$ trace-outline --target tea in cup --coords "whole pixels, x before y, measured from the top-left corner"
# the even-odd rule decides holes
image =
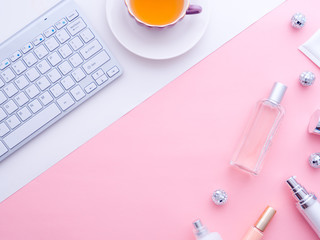
[[[173,25],[183,18],[187,14],[197,14],[201,12],[202,8],[197,5],[190,5],[190,0],[124,0],[130,14],[140,23],[149,27],[156,27],[163,28],[168,26]]]

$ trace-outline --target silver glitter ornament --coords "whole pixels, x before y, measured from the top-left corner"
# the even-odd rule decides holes
[[[304,86],[310,86],[314,83],[315,79],[315,74],[311,72],[307,71],[306,71],[302,73],[301,72],[299,79],[300,83]]]
[[[301,13],[297,13],[293,15],[291,19],[291,23],[294,28],[298,28],[298,29],[302,28],[305,24],[306,23],[306,19],[305,15],[304,15]]]
[[[310,166],[314,168],[320,168],[320,153],[314,153],[310,155],[309,160]]]
[[[215,204],[218,205],[222,205],[226,203],[228,198],[227,193],[223,190],[220,189],[215,191],[214,192],[212,196],[212,199]]]

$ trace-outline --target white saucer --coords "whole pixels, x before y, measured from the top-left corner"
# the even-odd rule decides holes
[[[202,6],[203,10],[202,13],[195,15],[187,15],[179,22],[175,25],[171,27],[163,29],[159,29],[149,28],[138,24],[129,14],[125,5],[124,0],[106,0],[106,14],[108,23],[112,32],[119,42],[127,49],[135,54],[145,58],[154,59],[169,59],[180,55],[186,52],[196,45],[203,35],[209,23],[212,4],[210,0],[192,0],[192,3]]]

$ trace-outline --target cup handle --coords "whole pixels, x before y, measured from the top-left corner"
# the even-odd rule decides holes
[[[186,12],[187,15],[196,14],[198,14],[202,12],[202,7],[198,5],[190,5]]]

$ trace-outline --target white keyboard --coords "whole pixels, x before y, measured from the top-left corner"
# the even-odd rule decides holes
[[[69,0],[64,0],[0,45],[0,162],[48,127],[121,75],[122,71],[117,61],[112,55],[109,50],[85,18],[73,1]]]

